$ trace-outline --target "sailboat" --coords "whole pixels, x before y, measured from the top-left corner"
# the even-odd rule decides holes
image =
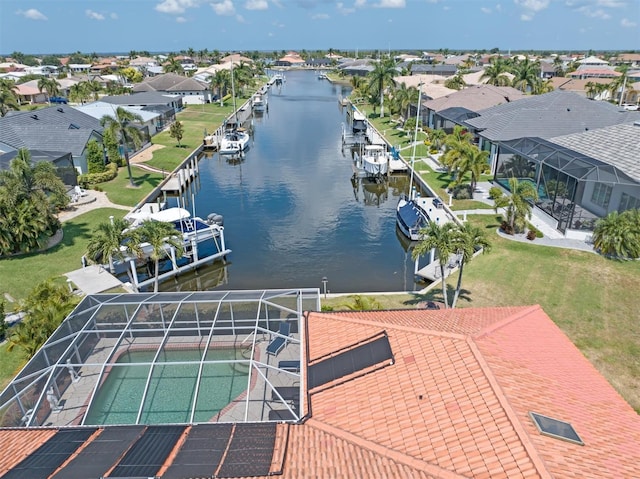
[[[402,195],[397,205],[396,212],[396,220],[398,228],[406,237],[412,241],[419,241],[421,238],[420,230],[428,225],[430,218],[427,208],[429,204],[434,204],[426,198],[422,198],[413,185],[414,173],[414,166],[418,128],[420,121],[421,92],[422,82],[419,86],[419,92],[413,148],[410,170],[410,178],[409,195]]]
[[[239,125],[237,113],[234,76],[233,71],[233,62],[231,62],[231,75],[232,91],[234,115],[235,119],[226,123],[222,138],[220,142],[219,153],[225,155],[241,153],[248,148],[250,137],[246,130]]]

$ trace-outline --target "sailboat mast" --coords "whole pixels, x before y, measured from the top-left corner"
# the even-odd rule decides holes
[[[419,92],[415,128],[413,142],[413,148],[411,162],[411,169],[409,191],[410,199],[414,199],[413,190],[414,164],[416,151],[418,127],[420,120],[421,93],[423,83],[421,81],[418,86]]]
[[[238,122],[237,112],[236,101],[235,86],[233,68],[233,60],[232,58],[231,65],[231,77],[232,89],[233,105],[235,120],[236,125]]]

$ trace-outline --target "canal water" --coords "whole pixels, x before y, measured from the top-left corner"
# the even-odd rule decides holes
[[[286,80],[281,87],[273,85],[267,94],[268,111],[253,120],[253,136],[250,147],[242,161],[233,161],[216,153],[206,154],[199,162],[200,176],[194,197],[196,214],[203,218],[214,212],[224,216],[226,246],[232,250],[225,267],[219,262],[160,285],[161,290],[191,290],[319,287],[323,292],[325,277],[327,290],[332,293],[349,292],[412,291],[425,286],[414,283],[413,264],[407,242],[396,229],[395,209],[399,196],[408,190],[408,175],[394,176],[384,185],[353,179],[351,151],[342,147],[341,125],[346,122],[346,114],[338,99],[348,94],[348,88],[318,78],[313,71],[291,71],[285,73]]]

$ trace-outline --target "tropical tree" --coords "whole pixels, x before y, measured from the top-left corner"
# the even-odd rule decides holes
[[[489,66],[486,66],[480,80],[487,79],[486,84],[497,86],[505,86],[509,85],[511,81],[507,75],[508,71],[508,65],[504,58],[497,56],[491,58]]]
[[[614,97],[614,100],[617,96],[618,102],[618,106],[625,102],[627,93],[628,93],[627,89],[629,65],[621,65],[615,69],[621,74],[617,77],[609,84],[609,89]]]
[[[564,63],[561,58],[560,56],[556,56],[554,59],[553,63],[555,75],[558,77],[563,77],[565,76]]]
[[[86,152],[86,156],[88,167],[88,173],[100,173],[105,171],[105,163],[103,149],[101,144],[94,139],[91,139],[87,144]]]
[[[459,146],[458,155],[451,167],[456,171],[456,181],[459,185],[467,173],[471,172],[471,183],[470,181],[471,192],[475,191],[475,188],[480,178],[481,174],[485,172],[489,167],[488,162],[489,152],[481,150],[471,143],[458,143]]]
[[[454,235],[456,252],[460,260],[457,283],[451,307],[455,308],[461,289],[463,272],[465,264],[472,260],[476,251],[482,248],[482,253],[489,252],[491,248],[491,244],[484,231],[480,228],[468,222],[466,222],[455,230]]]
[[[80,102],[82,105],[86,101],[91,97],[91,93],[87,89],[86,82],[80,82],[75,84],[70,87],[69,100],[76,103]]]
[[[229,70],[219,70],[211,77],[210,82],[210,86],[212,90],[215,89],[218,93],[218,97],[220,101],[220,105],[223,106],[223,97],[226,93],[231,87],[231,75]]]
[[[46,92],[48,101],[50,102],[50,98],[54,96],[58,96],[60,93],[60,86],[56,80],[52,78],[43,77],[38,80],[37,86],[39,91],[42,92],[43,90]]]
[[[181,63],[173,56],[168,58],[167,62],[163,66],[163,71],[166,73],[170,73],[183,74],[184,70]]]
[[[170,125],[169,136],[176,139],[178,143],[178,147],[182,147],[181,146],[180,142],[183,137],[184,132],[184,128],[183,125],[180,121],[176,121]]]
[[[548,93],[554,91],[555,88],[551,79],[547,79],[545,80],[541,80],[536,84],[532,93],[537,95],[542,94]]]
[[[0,78],[0,116],[4,117],[9,110],[19,110],[20,106],[17,93],[17,88],[14,82],[11,80]]]
[[[37,285],[29,294],[26,299],[20,302],[18,309],[25,313],[23,320],[11,330],[8,339],[8,350],[11,351],[17,347],[27,359],[31,358],[41,347],[71,311],[78,301],[65,285],[57,285],[50,281],[46,281]]]
[[[429,139],[435,148],[439,150],[441,148],[443,141],[447,135],[445,131],[440,129],[435,129],[430,131],[429,135]]]
[[[128,171],[130,186],[134,187],[136,186],[133,180],[129,158],[129,144],[132,142],[136,150],[141,146],[142,140],[142,136],[139,130],[130,123],[135,121],[139,122],[143,121],[141,116],[127,110],[122,107],[118,106],[115,112],[115,116],[106,115],[102,117],[101,124],[104,128],[110,131],[114,138],[117,138],[123,149],[126,166]]]
[[[460,125],[456,125],[452,133],[446,136],[445,141],[445,151],[441,159],[442,163],[451,171],[455,169],[455,164],[460,162],[460,161],[465,154],[466,149],[470,144],[472,138],[470,133]]]
[[[459,90],[463,89],[466,85],[466,83],[460,73],[457,73],[456,75],[452,77],[447,79],[444,84],[445,87],[450,89]]]
[[[515,232],[523,231],[526,225],[526,221],[531,217],[532,207],[532,202],[538,199],[538,192],[534,183],[530,181],[520,181],[513,176],[509,180],[510,194],[504,195],[495,199],[495,209],[502,208],[506,208],[506,220],[511,230]]]
[[[523,59],[516,62],[513,67],[512,70],[514,77],[512,81],[512,86],[524,92],[530,91],[534,92],[537,88],[537,85],[541,82],[540,69],[540,64],[536,61],[531,61],[527,56]]]
[[[154,292],[158,292],[159,261],[169,255],[169,251],[172,247],[176,252],[176,257],[181,257],[184,251],[183,242],[182,238],[178,236],[178,233],[172,224],[164,222],[150,220],[144,222],[137,229],[140,241],[148,244],[151,249],[150,257],[154,262]]]
[[[144,77],[142,73],[138,69],[128,66],[126,66],[119,69],[118,72],[121,78],[123,78],[126,82],[131,83],[138,83],[142,81]]]
[[[3,232],[0,242],[1,249],[0,254],[5,254],[22,251],[24,252],[44,246],[49,237],[59,228],[59,222],[55,215],[58,209],[65,207],[69,201],[64,184],[56,174],[55,168],[50,162],[40,162],[32,166],[29,151],[22,148],[11,162],[8,170],[0,171],[0,225]]]
[[[90,81],[83,82],[86,92],[92,95],[95,102],[99,99],[99,94],[102,90],[102,87],[98,81],[94,80],[88,80]]]
[[[445,309],[449,307],[448,301],[445,270],[450,258],[457,251],[455,228],[454,223],[445,223],[441,225],[431,220],[427,226],[420,231],[421,239],[411,253],[414,260],[420,256],[430,252],[433,248],[437,251],[442,283],[443,301],[445,305]]]
[[[614,257],[618,259],[635,259],[640,258],[640,209],[632,209],[619,213],[616,211],[610,212],[607,216],[596,221],[592,237],[594,248],[605,256]]]
[[[131,224],[122,218],[113,218],[113,221],[102,222],[97,225],[92,232],[85,253],[87,259],[92,262],[103,262],[108,259],[109,267],[112,274],[115,270],[113,261],[118,259],[122,260],[127,253],[139,253],[137,246],[140,242],[133,232],[134,230],[130,229]]]
[[[396,83],[394,77],[397,73],[395,63],[392,58],[387,58],[381,60],[374,65],[374,69],[367,74],[368,82],[367,89],[371,95],[379,95],[380,105],[380,117],[384,117],[384,95],[385,89],[395,86]]]

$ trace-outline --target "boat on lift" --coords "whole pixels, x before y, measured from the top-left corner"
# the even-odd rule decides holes
[[[263,112],[266,110],[267,106],[267,101],[266,97],[259,93],[257,93],[253,96],[252,101],[252,107],[254,112],[259,113]]]
[[[390,155],[386,149],[385,145],[375,144],[373,145],[363,145],[359,151],[354,152],[354,156],[355,166],[357,173],[370,178],[376,178],[380,179],[388,174]]]

